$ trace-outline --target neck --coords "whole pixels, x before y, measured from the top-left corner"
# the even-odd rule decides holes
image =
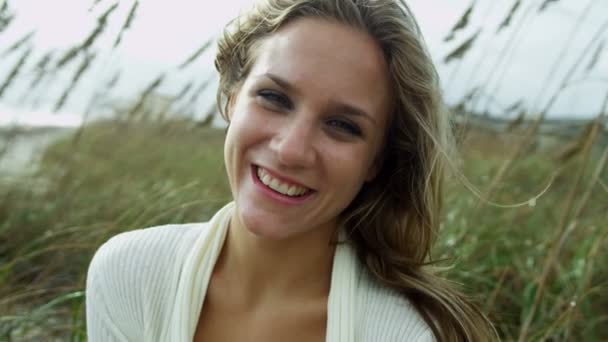
[[[215,272],[222,282],[234,295],[251,304],[282,298],[316,298],[328,296],[331,280],[331,271],[335,246],[331,243],[334,229],[322,227],[290,238],[279,240],[272,240],[257,236],[249,231],[239,220],[237,210],[234,211],[226,240],[216,266]]]

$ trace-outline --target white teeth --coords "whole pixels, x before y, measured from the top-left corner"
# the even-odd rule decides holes
[[[269,186],[273,189],[277,191],[279,191],[279,181],[273,178],[272,178],[270,183]]]
[[[288,194],[289,187],[288,185],[283,183],[279,185],[279,189],[278,191],[284,194]]]
[[[302,187],[294,185],[290,185],[282,182],[275,178],[274,178],[261,167],[257,167],[257,175],[261,182],[269,187],[274,190],[285,195],[292,196],[299,196],[309,191],[307,188]]]

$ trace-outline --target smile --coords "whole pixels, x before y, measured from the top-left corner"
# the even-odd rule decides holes
[[[312,192],[313,190],[298,184],[291,183],[273,176],[270,172],[263,168],[258,166],[254,166],[254,171],[259,181],[268,188],[281,195],[290,197],[295,198],[302,197]]]

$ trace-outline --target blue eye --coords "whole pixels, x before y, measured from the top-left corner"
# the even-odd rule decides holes
[[[346,133],[355,136],[361,136],[362,133],[360,128],[356,125],[344,120],[333,119],[333,120],[328,121],[328,125]]]
[[[292,109],[292,104],[290,100],[284,95],[278,92],[270,90],[261,90],[257,92],[257,96],[261,97],[263,101],[270,104],[270,105],[286,109]]]

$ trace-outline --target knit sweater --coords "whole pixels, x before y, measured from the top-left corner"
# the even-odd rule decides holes
[[[149,342],[158,341],[181,342],[186,341],[169,341],[170,321],[169,315],[176,309],[176,295],[178,284],[186,257],[201,234],[206,234],[207,222],[193,224],[169,225],[136,230],[116,235],[101,246],[95,254],[89,266],[86,287],[86,314],[88,339],[92,342],[129,341],[140,341]],[[372,278],[367,272],[361,272],[360,281],[370,282],[366,293],[358,296],[355,304],[357,316],[355,337],[357,342],[430,341],[434,340],[431,330],[407,299],[393,290],[383,286]],[[191,303],[191,305],[200,305],[203,303]]]

